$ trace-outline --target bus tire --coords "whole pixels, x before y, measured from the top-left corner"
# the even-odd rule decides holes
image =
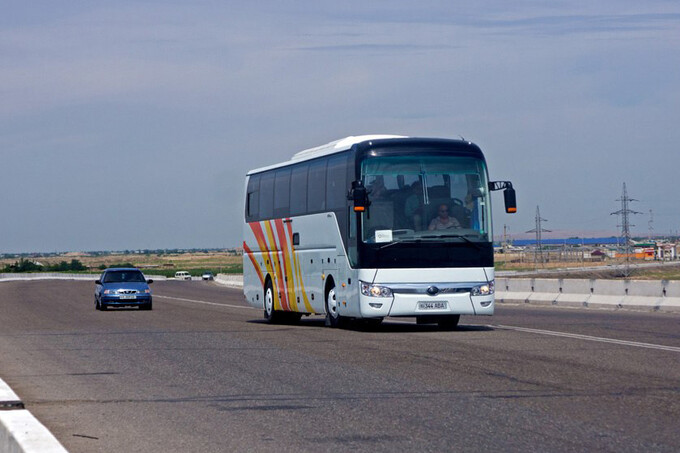
[[[460,319],[460,315],[448,315],[446,316],[442,316],[438,321],[438,327],[442,330],[455,330],[457,327]]]
[[[335,292],[335,286],[333,281],[331,280],[327,287],[325,294],[325,302],[326,314],[325,325],[332,328],[338,328],[344,326],[344,317],[340,316],[338,310],[338,305]]]
[[[270,323],[276,323],[280,322],[281,318],[281,312],[275,310],[274,305],[274,294],[272,282],[268,279],[265,285],[264,294],[264,318]]]

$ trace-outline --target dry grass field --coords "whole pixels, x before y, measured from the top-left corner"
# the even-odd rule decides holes
[[[23,258],[46,265],[53,265],[65,261],[78,260],[88,268],[88,272],[97,273],[101,268],[124,265],[132,265],[141,269],[147,274],[173,276],[176,271],[187,271],[196,276],[205,271],[210,271],[214,273],[242,273],[242,256],[232,251],[193,251],[173,253],[94,253],[72,252],[51,256],[38,256]],[[622,264],[612,260],[602,261],[564,261],[554,260],[541,264],[533,262],[533,256],[520,258],[512,254],[497,254],[495,258],[496,269],[500,271],[513,271],[532,272],[545,270],[589,268],[581,273],[572,271],[568,274],[551,274],[551,278],[623,278],[612,271],[611,264]],[[664,280],[680,280],[680,262],[661,264],[657,267],[640,267],[635,264],[651,264],[645,260],[632,265],[630,279]],[[16,262],[18,258],[1,258],[0,269]],[[591,270],[594,266],[599,270]]]
[[[242,257],[233,252],[221,251],[210,251],[208,252],[164,253],[150,253],[146,254],[132,253],[96,253],[72,252],[51,256],[24,258],[46,265],[52,265],[65,261],[78,260],[86,266],[90,272],[97,272],[103,267],[109,267],[130,264],[141,269],[148,274],[156,274],[170,276],[179,270],[188,271],[193,275],[198,275],[204,271],[210,271],[214,273],[242,273]],[[0,259],[0,268],[4,268],[8,264],[14,264],[18,259]]]
[[[601,261],[566,261],[554,260],[543,263],[534,263],[533,256],[520,258],[509,254],[495,254],[495,266],[497,271],[508,271],[529,272],[536,271],[536,274],[524,276],[531,277],[556,278],[584,278],[615,279],[624,278],[620,269],[616,270],[615,265],[623,266],[625,261],[609,259]],[[680,261],[668,262],[658,262],[642,260],[632,260],[630,264],[630,274],[627,278],[639,280],[680,280]],[[569,273],[551,273],[549,275],[540,273],[547,270],[557,271],[561,269],[569,269]],[[584,268],[583,272],[579,272],[578,268]]]

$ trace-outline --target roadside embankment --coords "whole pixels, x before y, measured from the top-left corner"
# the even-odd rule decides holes
[[[498,277],[496,281],[496,302],[500,304],[504,303],[565,306],[565,307],[623,309],[680,312],[680,281],[660,280],[628,280],[515,278]]]

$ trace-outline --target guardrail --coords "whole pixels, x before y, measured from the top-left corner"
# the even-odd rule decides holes
[[[562,279],[524,278],[496,278],[496,303],[513,303],[575,307],[646,310],[680,312],[680,281],[658,280],[647,281],[643,280]]]

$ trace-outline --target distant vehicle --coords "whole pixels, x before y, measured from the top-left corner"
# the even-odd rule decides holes
[[[180,280],[191,280],[191,274],[185,271],[179,271],[175,273],[175,279]]]
[[[214,276],[212,272],[207,271],[202,274],[202,280],[207,281],[209,281],[214,280]]]
[[[122,307],[123,306],[137,306],[142,310],[152,310],[152,293],[148,285],[154,282],[150,279],[147,280],[139,269],[133,268],[111,268],[103,271],[99,279],[95,281],[95,308],[98,310],[105,310],[110,306]]]

